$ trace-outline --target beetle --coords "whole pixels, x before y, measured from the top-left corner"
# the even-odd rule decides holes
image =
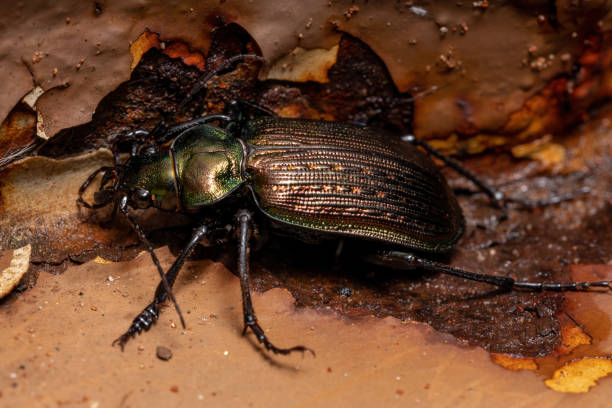
[[[116,165],[101,167],[91,174],[79,189],[78,204],[94,209],[113,204],[128,220],[151,255],[161,277],[152,302],[135,318],[127,331],[113,342],[123,349],[130,338],[151,328],[159,316],[160,304],[170,297],[184,326],[184,320],[172,292],[172,287],[185,260],[196,245],[203,240],[213,241],[217,235],[236,232],[238,244],[238,271],[241,288],[244,325],[243,335],[249,328],[265,348],[276,354],[288,354],[295,351],[315,353],[303,345],[286,348],[277,347],[268,338],[259,324],[252,304],[249,285],[249,249],[255,214],[263,216],[272,229],[307,241],[327,239],[344,239],[368,242],[373,251],[365,258],[375,263],[408,270],[419,268],[491,284],[506,290],[585,290],[595,287],[612,289],[610,281],[560,283],[518,282],[511,278],[475,273],[432,260],[433,256],[450,252],[464,232],[465,220],[457,199],[431,156],[435,157],[470,180],[487,195],[492,203],[506,212],[507,204],[513,202],[529,207],[553,204],[572,197],[575,193],[537,201],[513,199],[487,184],[455,160],[442,154],[427,143],[409,135],[399,136],[390,132],[358,125],[317,120],[280,118],[266,108],[244,101],[231,101],[228,115],[208,115],[167,128],[159,126],[151,132],[136,130],[119,137],[113,147]],[[191,237],[168,271],[164,273],[150,243],[136,219],[128,210],[155,207],[163,211],[195,213],[209,220],[195,228]],[[91,204],[83,199],[83,194],[100,172],[103,178]],[[122,162],[118,146],[125,141],[131,144],[130,157]],[[239,55],[228,60],[224,68],[239,60],[259,57],[248,55]],[[202,83],[207,81],[220,70],[204,76]],[[189,94],[188,100],[204,86],[200,85]],[[227,224],[234,226],[235,231],[227,231]]]

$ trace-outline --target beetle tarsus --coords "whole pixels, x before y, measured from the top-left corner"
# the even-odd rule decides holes
[[[307,351],[315,355],[314,351],[304,346],[296,346],[285,349],[274,346],[268,339],[260,325],[258,323],[252,303],[250,291],[248,274],[249,266],[248,262],[250,249],[249,245],[251,214],[246,210],[239,210],[236,216],[238,220],[239,228],[239,254],[238,265],[242,296],[244,323],[243,336],[249,327],[252,330],[256,337],[259,343],[263,344],[267,350],[277,354],[285,355],[295,351],[299,351],[303,353]]]
[[[263,330],[255,320],[254,322],[246,323],[245,321],[245,326],[243,330],[243,335],[245,335],[247,330],[250,328],[253,332],[259,343],[264,345],[267,350],[273,352],[274,354],[287,355],[293,352],[302,352],[303,355],[306,351],[310,353],[315,357],[316,357],[314,350],[304,346],[300,345],[285,349],[276,347],[269,341],[265,335]]]
[[[159,303],[155,300],[145,308],[133,321],[129,329],[122,335],[113,341],[112,346],[119,345],[123,352],[126,344],[129,340],[144,331],[148,331],[159,318]]]
[[[592,282],[581,282],[559,283],[529,282],[516,282],[513,287],[517,289],[525,289],[535,291],[540,291],[544,290],[553,291],[588,291],[594,288],[606,288],[612,291],[612,283],[609,281],[596,281]]]

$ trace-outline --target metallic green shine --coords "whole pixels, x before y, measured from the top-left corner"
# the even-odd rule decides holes
[[[130,161],[129,170],[125,173],[129,176],[126,180],[126,184],[137,188],[148,190],[151,194],[153,206],[163,210],[175,210],[177,207],[177,200],[174,177],[174,172],[171,158],[168,152],[160,152],[152,155],[141,155],[133,157]]]
[[[243,182],[240,168],[244,153],[240,143],[221,129],[206,125],[202,125],[191,129],[178,136],[171,146],[170,153],[174,163],[177,184],[179,188],[179,200],[184,209],[193,209],[212,204],[224,198],[240,186]]]

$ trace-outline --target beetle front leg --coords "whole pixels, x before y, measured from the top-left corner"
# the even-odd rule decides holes
[[[121,336],[112,342],[112,346],[118,344],[123,352],[123,350],[128,340],[143,331],[148,331],[158,319],[160,310],[158,306],[167,299],[168,295],[163,280],[158,286],[155,293],[154,300],[133,320],[129,329]],[[209,229],[207,225],[202,225],[195,230],[186,246],[165,275],[169,287],[172,288],[184,262],[195,246],[199,242],[207,235]]]
[[[238,265],[242,296],[244,323],[243,336],[249,328],[253,331],[259,343],[263,344],[267,350],[274,352],[276,354],[281,354],[285,355],[295,351],[303,352],[307,351],[315,355],[314,351],[304,346],[297,346],[285,349],[279,348],[273,345],[267,338],[264,331],[258,323],[252,303],[251,298],[248,273],[249,267],[249,232],[251,216],[247,210],[240,210],[237,215],[239,226],[239,254]]]

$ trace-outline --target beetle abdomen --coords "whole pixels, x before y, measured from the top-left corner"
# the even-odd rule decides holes
[[[247,167],[258,204],[268,216],[293,225],[316,230],[378,240],[420,250],[435,252],[447,252],[462,235],[464,223],[463,215],[453,194],[435,164],[422,152],[410,144],[402,142],[397,136],[379,130],[331,122],[274,118],[263,118],[249,122],[246,140],[252,150],[248,156]]]

